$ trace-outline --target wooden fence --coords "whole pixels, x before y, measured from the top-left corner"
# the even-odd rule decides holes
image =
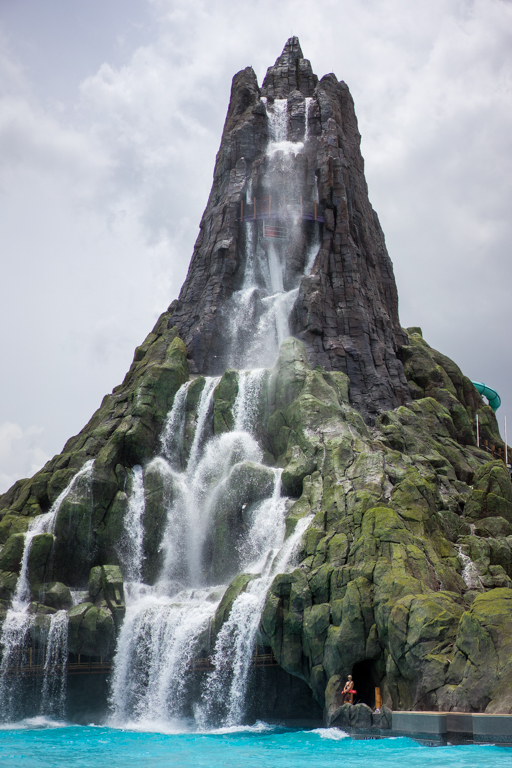
[[[505,447],[496,446],[489,443],[488,439],[484,441],[480,441],[480,448],[484,450],[490,454],[493,459],[499,459],[503,461],[507,465],[512,465],[512,448],[510,447],[507,448],[507,452],[505,454]]]

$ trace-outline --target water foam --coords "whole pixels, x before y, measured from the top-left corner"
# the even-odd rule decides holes
[[[30,630],[36,619],[29,611],[31,597],[28,568],[30,550],[35,536],[44,533],[53,533],[58,513],[63,502],[85,481],[87,490],[91,483],[94,461],[89,459],[58,497],[48,512],[35,518],[31,523],[24,537],[24,546],[19,575],[11,606],[7,612],[0,637],[0,645],[2,657],[0,665],[0,707],[2,718],[12,720],[19,716],[24,703],[21,693],[21,680],[19,669],[26,664],[26,646],[29,639]],[[44,676],[41,690],[42,706],[51,713],[62,714],[65,700],[65,675],[61,668],[60,674],[55,674],[57,662],[63,663],[67,658],[67,613],[63,611],[51,616],[47,628],[43,625],[40,630],[44,649]]]

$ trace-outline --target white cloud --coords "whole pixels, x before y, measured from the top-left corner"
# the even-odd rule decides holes
[[[36,426],[31,426],[25,430],[18,424],[11,422],[0,423],[0,494],[6,491],[17,480],[23,477],[29,477],[39,470],[49,458],[41,444],[42,429]]]
[[[38,83],[37,94],[22,65],[23,49],[0,52],[0,221],[3,243],[2,284],[9,287],[0,303],[0,348],[9,372],[4,378],[0,420],[18,424],[42,424],[49,452],[58,452],[68,437],[81,428],[106,392],[122,380],[136,346],[148,333],[155,318],[177,294],[185,275],[208,194],[234,72],[251,64],[261,80],[291,34],[299,34],[303,50],[319,76],[331,71],[347,82],[356,100],[371,200],[380,216],[396,271],[404,324],[422,324],[428,341],[452,356],[474,378],[488,379],[502,394],[505,406],[512,401],[511,370],[507,353],[511,274],[509,253],[512,164],[511,128],[512,6],[500,0],[433,0],[425,4],[403,0],[326,0],[320,5],[304,0],[259,0],[238,7],[227,1],[149,0],[154,17],[152,38],[146,31],[120,64],[117,36],[123,32],[123,20],[110,17],[112,54],[80,83],[75,79],[80,63],[73,60],[67,90],[77,97],[61,105]],[[80,31],[68,21],[54,40],[69,40]]]

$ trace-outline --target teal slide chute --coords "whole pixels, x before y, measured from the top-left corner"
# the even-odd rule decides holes
[[[479,393],[487,398],[490,406],[495,413],[501,404],[501,399],[497,392],[493,389],[487,386],[483,383],[473,381],[472,383],[476,389]]]

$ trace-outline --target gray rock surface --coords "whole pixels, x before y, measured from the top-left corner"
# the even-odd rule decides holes
[[[273,67],[269,68],[261,89],[250,66],[234,76],[227,117],[214,172],[214,180],[187,277],[170,320],[186,343],[191,369],[209,375],[223,372],[226,366],[222,308],[239,284],[244,261],[239,218],[240,203],[251,180],[254,197],[266,194],[262,186],[267,162],[265,155],[269,132],[268,120],[262,99],[288,98],[289,135],[294,141],[305,140],[305,97],[310,98],[308,125],[309,134],[304,153],[297,156],[295,171],[304,200],[311,200],[315,184],[318,188],[319,206],[325,217],[320,248],[311,275],[302,279],[294,313],[293,332],[305,342],[310,364],[347,373],[350,379],[351,401],[371,423],[379,412],[407,402],[411,398],[397,350],[407,341],[398,321],[398,298],[393,272],[378,219],[369,202],[353,100],[346,84],[330,73],[318,81],[302,52],[297,38],[291,38]],[[309,224],[305,222],[298,251],[303,252]],[[300,255],[292,250],[286,256],[292,266]]]

